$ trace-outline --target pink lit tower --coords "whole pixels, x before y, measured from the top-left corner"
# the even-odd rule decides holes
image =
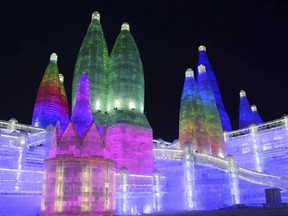
[[[89,84],[88,75],[85,72],[79,79],[75,103],[70,122],[63,135],[59,135],[58,126],[56,126],[54,132],[50,149],[49,158],[45,162],[43,191],[42,194],[41,215],[50,216],[66,216],[71,215],[86,216],[113,215],[115,210],[115,182],[114,178],[115,170],[115,162],[107,158],[108,152],[104,141],[95,124],[93,119],[89,101],[89,93],[90,89]]]
[[[61,74],[59,74],[57,62],[57,55],[53,52],[50,57],[50,61],[46,69],[38,90],[33,112],[32,121],[32,125],[38,127],[42,127],[44,128],[51,124],[54,126],[58,123],[60,123],[60,130],[62,134],[64,130],[67,127],[69,119],[67,98],[64,86],[64,76]]]
[[[108,84],[107,107],[109,118],[107,121],[108,130],[107,137],[110,147],[110,153],[111,159],[116,161],[117,166],[117,170],[126,167],[130,173],[141,174],[152,174],[153,168],[153,154],[152,129],[144,113],[144,77],[143,68],[138,48],[130,31],[130,27],[128,23],[123,23],[121,27],[121,31],[117,38],[111,53],[108,68]]]

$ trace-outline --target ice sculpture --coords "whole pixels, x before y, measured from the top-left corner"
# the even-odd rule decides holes
[[[72,87],[72,106],[74,107],[76,99],[76,94],[78,81],[82,73],[85,72],[88,74],[90,82],[90,103],[93,115],[97,116],[97,118],[95,117],[96,122],[100,122],[103,123],[101,117],[103,117],[106,110],[107,79],[108,77],[107,71],[108,63],[109,58],[108,53],[107,45],[105,40],[104,35],[100,21],[100,15],[97,11],[92,14],[92,19],[87,31],[86,35],[82,43],[80,48],[75,66]]]
[[[224,155],[224,140],[221,123],[217,109],[216,103],[213,91],[204,65],[199,65],[197,69],[198,72],[197,81],[198,86],[200,95],[202,99],[206,118],[206,126],[210,139],[212,154],[216,156],[220,156],[223,157]]]
[[[82,215],[113,215],[115,208],[114,199],[115,201],[115,163],[104,156],[105,145],[101,139],[99,134],[93,121],[92,114],[89,102],[89,82],[87,73],[83,73],[79,80],[75,104],[70,122],[62,137],[57,139],[57,133],[52,140],[51,149],[56,154],[50,154],[51,158],[45,161],[44,178],[42,197],[41,215],[69,215],[73,214]]]
[[[130,28],[128,23],[122,23],[121,31],[117,38],[111,53],[110,58],[108,72],[109,70],[108,87],[108,112],[112,112],[114,110],[132,110],[138,112],[143,113],[144,107],[144,77],[142,64],[139,52],[136,44],[133,37],[130,32]]]
[[[211,149],[210,142],[206,127],[206,122],[204,109],[203,105],[202,100],[199,93],[197,84],[194,78],[194,72],[190,68],[186,70],[184,86],[182,93],[180,109],[179,124],[179,140],[180,146],[184,147],[184,144],[188,143],[192,144],[194,150],[198,150],[200,152],[211,153]]]
[[[68,109],[67,104],[63,99],[65,100],[63,93],[61,95],[61,88],[63,89],[65,88],[60,86],[63,85],[60,83],[57,62],[57,55],[53,52],[50,57],[50,61],[46,69],[43,77],[39,87],[35,103],[34,108],[32,119],[32,125],[37,127],[41,127],[45,128],[51,123],[54,127],[58,122],[66,124],[67,119],[67,115],[63,111]],[[66,125],[60,125],[61,129]]]
[[[250,104],[246,95],[246,92],[243,90],[241,90],[240,93],[240,97],[239,114],[239,129],[245,128],[254,123],[254,114],[251,108]]]
[[[232,130],[229,116],[225,109],[222,99],[220,91],[218,85],[217,80],[209,61],[208,57],[206,53],[206,47],[202,45],[198,48],[199,53],[199,57],[197,66],[199,66],[201,64],[205,66],[207,74],[208,79],[211,84],[212,89],[215,97],[217,108],[221,122],[223,131],[230,131]]]

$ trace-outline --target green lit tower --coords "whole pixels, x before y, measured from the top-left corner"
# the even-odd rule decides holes
[[[122,23],[121,31],[117,38],[111,53],[110,56],[108,71],[109,75],[108,82],[108,90],[107,105],[108,111],[106,124],[108,128],[107,139],[110,146],[110,158],[116,162],[118,171],[125,166],[129,173],[140,174],[151,174],[153,170],[153,146],[152,142],[153,136],[153,131],[146,117],[143,112],[144,108],[144,75],[141,58],[136,44],[133,37],[130,32],[130,28],[128,23]]]
[[[107,79],[108,76],[107,71],[109,58],[108,54],[108,50],[101,24],[100,23],[100,15],[98,12],[94,12],[89,26],[85,37],[82,43],[79,51],[77,60],[75,65],[73,81],[72,86],[72,107],[74,107],[75,103],[77,88],[77,84],[82,73],[85,72],[87,73],[90,81],[90,102],[93,116],[96,121],[101,121],[101,112],[103,115],[106,111]]]
[[[108,91],[108,98],[107,105],[108,113],[114,110],[134,110],[137,112],[143,113],[144,107],[144,79],[143,68],[139,52],[136,44],[130,32],[129,25],[128,23],[123,23],[121,28],[121,32],[117,38],[114,46],[110,56],[109,68]]]

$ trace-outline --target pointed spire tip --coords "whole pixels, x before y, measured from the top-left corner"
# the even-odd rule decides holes
[[[206,51],[206,47],[204,45],[200,45],[198,48],[199,53],[201,51],[207,52]]]
[[[60,73],[59,74],[59,79],[62,84],[64,81],[64,75]]]
[[[257,107],[254,105],[252,105],[251,108],[252,111],[255,112],[257,111]]]
[[[100,22],[100,13],[97,11],[96,11],[92,13],[92,20],[99,20]]]
[[[130,31],[130,27],[129,23],[125,22],[124,22],[121,27],[121,31],[126,30]]]
[[[202,64],[201,63],[198,67],[198,72],[201,73],[205,73],[206,71],[206,67]]]
[[[241,90],[240,93],[240,97],[246,97],[246,92],[243,90]]]
[[[57,62],[58,57],[56,53],[52,53],[50,56],[50,61]]]
[[[188,68],[185,73],[185,77],[194,77],[194,73],[192,69],[190,68]]]

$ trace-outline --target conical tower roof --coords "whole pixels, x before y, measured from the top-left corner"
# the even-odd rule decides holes
[[[64,85],[64,76],[61,74],[59,74],[60,85],[61,93],[61,103],[62,101],[61,110],[61,120],[60,124],[61,128],[61,134],[63,134],[64,130],[65,130],[69,123],[69,115],[68,102],[66,93]]]
[[[76,96],[76,100],[71,117],[70,122],[73,123],[80,137],[81,138],[82,138],[87,130],[93,122],[93,118],[91,108],[90,109],[89,95],[90,89],[88,75],[85,73],[83,73],[78,82],[78,88]]]
[[[254,121],[255,124],[259,124],[263,123],[262,119],[258,112],[257,108],[254,104],[253,106],[252,104],[251,109],[253,113],[253,117]]]
[[[217,107],[222,126],[223,131],[232,131],[230,119],[227,112],[226,112],[222,99],[220,91],[218,85],[216,77],[212,68],[209,61],[206,51],[206,47],[202,45],[198,47],[199,55],[197,67],[202,64],[203,65],[205,66],[207,75],[208,78],[212,88],[216,102]]]
[[[32,119],[32,125],[34,126],[46,128],[51,123],[54,127],[58,121],[62,123],[62,117],[61,112],[62,108],[61,93],[61,88],[59,79],[59,75],[57,63],[57,55],[53,52],[50,57],[50,61],[46,69],[43,77],[39,87],[35,103],[34,108]]]
[[[136,44],[133,37],[130,32],[130,27],[128,23],[122,23],[121,31],[117,38],[110,56],[109,66],[108,70],[109,75],[108,84],[108,112],[112,112],[113,109],[120,110],[134,110],[132,111],[143,113],[144,107],[144,77],[142,64],[139,52]]]
[[[210,139],[211,144],[212,154],[216,156],[224,156],[224,140],[221,122],[217,108],[216,101],[213,90],[206,72],[206,67],[202,64],[197,67],[198,76],[197,77],[197,82],[201,98],[202,98],[205,113],[206,119],[206,126]]]
[[[211,153],[211,149],[210,145],[209,138],[206,127],[206,122],[204,110],[202,100],[199,93],[197,84],[194,78],[194,72],[189,67],[186,71],[184,84],[182,93],[180,109],[179,124],[179,142],[182,147],[187,143],[191,143],[194,149],[200,152]]]
[[[251,109],[251,107],[248,99],[244,90],[241,90],[240,93],[240,97],[239,114],[239,129],[245,128],[250,126],[248,125],[254,124],[254,115]]]
[[[90,82],[90,100],[91,108],[93,113],[97,113],[101,111],[103,114],[106,110],[107,79],[107,73],[108,61],[109,59],[107,45],[105,40],[104,35],[100,21],[100,15],[97,11],[92,14],[92,19],[89,26],[85,37],[81,45],[78,55],[75,67],[74,72],[72,87],[72,107],[74,107],[76,99],[77,85],[81,75],[84,71],[88,74]]]

